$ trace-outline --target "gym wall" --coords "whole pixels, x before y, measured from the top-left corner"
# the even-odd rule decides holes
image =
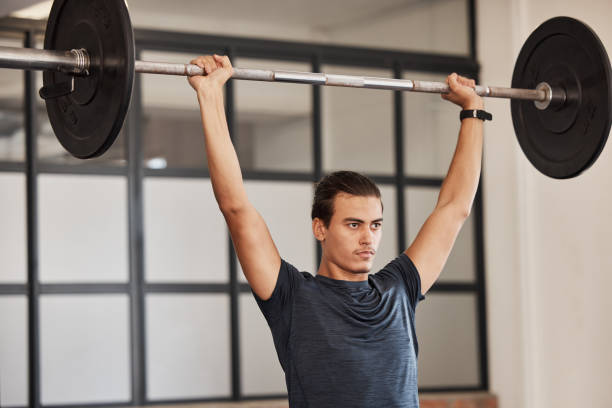
[[[605,147],[597,162],[587,171],[575,179],[560,181],[549,179],[535,170],[520,151],[512,126],[509,101],[489,99],[486,106],[496,115],[495,120],[486,126],[483,182],[484,202],[488,330],[491,391],[498,394],[500,407],[606,407],[611,405],[612,363],[612,320],[609,315],[612,305],[609,290],[612,285],[612,254],[610,250],[612,219],[610,215],[612,158],[610,147]],[[566,15],[583,20],[597,33],[610,55],[612,48],[612,29],[609,23],[612,5],[606,0],[572,1],[551,1],[494,0],[477,2],[477,19],[478,59],[481,64],[482,83],[508,84],[516,57],[525,39],[540,23],[553,16]]]

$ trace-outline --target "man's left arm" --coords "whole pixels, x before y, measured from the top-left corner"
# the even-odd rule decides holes
[[[476,118],[467,118],[462,121],[456,148],[450,167],[441,187],[436,207],[421,228],[415,239],[405,252],[410,258],[419,272],[421,283],[421,291],[424,295],[436,281],[445,264],[460,230],[470,213],[473,201],[478,187],[481,169],[483,137],[483,121]],[[465,109],[483,109],[484,105],[482,98],[473,91],[474,81],[452,74],[446,79],[452,91],[441,96]]]

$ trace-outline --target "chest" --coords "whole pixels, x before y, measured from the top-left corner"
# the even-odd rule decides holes
[[[407,297],[393,287],[382,292],[374,289],[357,291],[314,287],[298,292],[292,310],[292,326],[290,332],[290,342],[306,342],[310,347],[349,350],[354,348],[372,350],[382,348],[409,345],[412,340],[412,315],[409,308]]]

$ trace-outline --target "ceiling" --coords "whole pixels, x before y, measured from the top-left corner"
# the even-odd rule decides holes
[[[317,0],[259,0],[255,1],[235,0],[182,0],[178,3],[164,0],[128,0],[130,11],[139,14],[149,12],[169,15],[180,14],[187,16],[195,15],[208,19],[254,20],[259,22],[277,24],[281,22],[285,25],[306,25],[323,30],[328,30],[338,26],[363,24],[374,19],[383,18],[427,0],[347,0],[339,1]]]
[[[176,21],[178,16],[188,19],[195,17],[208,20],[217,20],[221,22],[229,20],[254,21],[261,23],[280,24],[288,26],[307,26],[314,30],[326,32],[345,27],[353,27],[389,17],[399,12],[421,5],[430,4],[437,0],[347,0],[339,1],[317,0],[259,0],[255,1],[235,0],[181,0],[177,1],[157,0],[126,0],[133,20],[143,26],[147,26],[147,16],[160,15]],[[46,19],[52,0],[1,0],[0,5],[0,18],[16,12],[19,17]]]

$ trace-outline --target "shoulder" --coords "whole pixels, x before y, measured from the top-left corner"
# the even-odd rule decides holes
[[[404,278],[406,274],[411,275],[419,275],[416,267],[408,255],[404,253],[402,253],[384,266],[381,270],[374,274],[374,276],[384,279],[393,278],[397,278],[399,277]]]
[[[281,296],[286,297],[293,293],[304,283],[314,278],[309,272],[300,272],[296,267],[286,260],[281,258],[281,261],[278,275],[274,290],[271,296],[271,299]],[[271,300],[268,299],[264,301]]]
[[[421,294],[421,282],[419,273],[415,265],[408,255],[404,253],[402,253],[387,264],[379,271],[373,275],[373,278],[383,284],[390,285],[401,285],[405,287],[414,305],[425,297]]]

